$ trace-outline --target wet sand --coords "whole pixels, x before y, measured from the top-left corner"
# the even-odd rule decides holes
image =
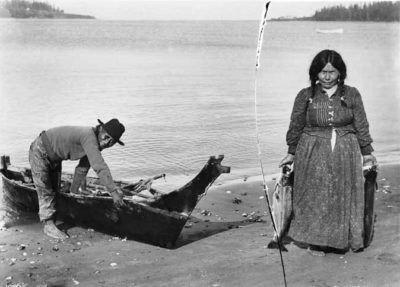
[[[117,237],[77,226],[60,225],[66,228],[70,238],[62,242],[58,242],[45,236],[42,231],[42,226],[35,217],[0,231],[0,286],[213,286],[284,286],[281,263],[278,250],[266,248],[273,234],[271,223],[263,193],[260,179],[247,179],[213,186],[194,211],[190,220],[183,230],[174,248],[168,249]],[[371,245],[363,251],[358,253],[348,252],[344,254],[329,253],[322,257],[314,256],[293,244],[286,245],[288,252],[283,253],[286,276],[288,286],[400,286],[400,167],[396,166],[380,166],[375,204],[376,218],[374,239]],[[271,192],[275,182],[269,180],[268,186]]]

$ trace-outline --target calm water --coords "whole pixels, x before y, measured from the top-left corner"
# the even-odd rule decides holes
[[[0,20],[0,92],[1,98],[0,153],[10,155],[14,164],[28,166],[28,147],[41,130],[60,125],[96,125],[98,117],[104,121],[117,116],[125,125],[127,130],[123,137],[125,147],[118,146],[103,152],[115,178],[130,180],[166,173],[169,184],[174,185],[186,180],[198,172],[210,155],[225,154],[224,163],[232,168],[231,174],[220,178],[225,180],[260,174],[255,134],[254,103],[255,78],[257,77],[257,101],[261,147],[265,173],[270,174],[279,172],[277,165],[286,152],[285,135],[294,98],[299,90],[308,85],[307,73],[310,61],[319,50],[326,48],[336,49],[341,53],[348,66],[348,84],[356,86],[362,94],[370,125],[377,157],[381,164],[399,162],[400,156],[399,135],[400,89],[398,78],[400,71],[399,53],[400,33],[399,24],[376,23],[306,22],[270,22],[267,26],[261,58],[261,69],[255,74],[255,56],[259,22],[200,21],[196,22],[44,20]],[[316,28],[344,28],[344,34],[316,34]],[[76,163],[64,164],[64,170],[72,171]]]

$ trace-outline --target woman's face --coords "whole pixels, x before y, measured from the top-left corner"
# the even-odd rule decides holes
[[[327,89],[331,88],[337,84],[340,74],[338,70],[330,63],[327,63],[325,67],[318,73],[318,78],[320,83],[323,88]]]

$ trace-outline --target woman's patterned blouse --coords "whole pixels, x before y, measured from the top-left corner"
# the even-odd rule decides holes
[[[363,155],[369,154],[374,151],[371,145],[372,141],[369,131],[369,126],[360,93],[356,88],[345,85],[339,86],[336,92],[330,98],[324,91],[318,84],[313,97],[311,87],[306,88],[301,90],[296,97],[291,116],[289,128],[286,138],[289,147],[288,152],[295,155],[296,148],[302,133],[306,133],[309,135],[322,137],[330,139],[332,135],[332,129],[336,130],[338,136],[342,136],[348,133],[353,133],[356,135]]]

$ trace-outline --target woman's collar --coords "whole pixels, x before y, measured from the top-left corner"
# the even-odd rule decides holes
[[[331,89],[327,89],[323,88],[320,84],[319,87],[320,85],[320,90],[327,94],[330,97],[335,94],[338,89],[338,85],[336,83],[336,85],[330,88]]]

